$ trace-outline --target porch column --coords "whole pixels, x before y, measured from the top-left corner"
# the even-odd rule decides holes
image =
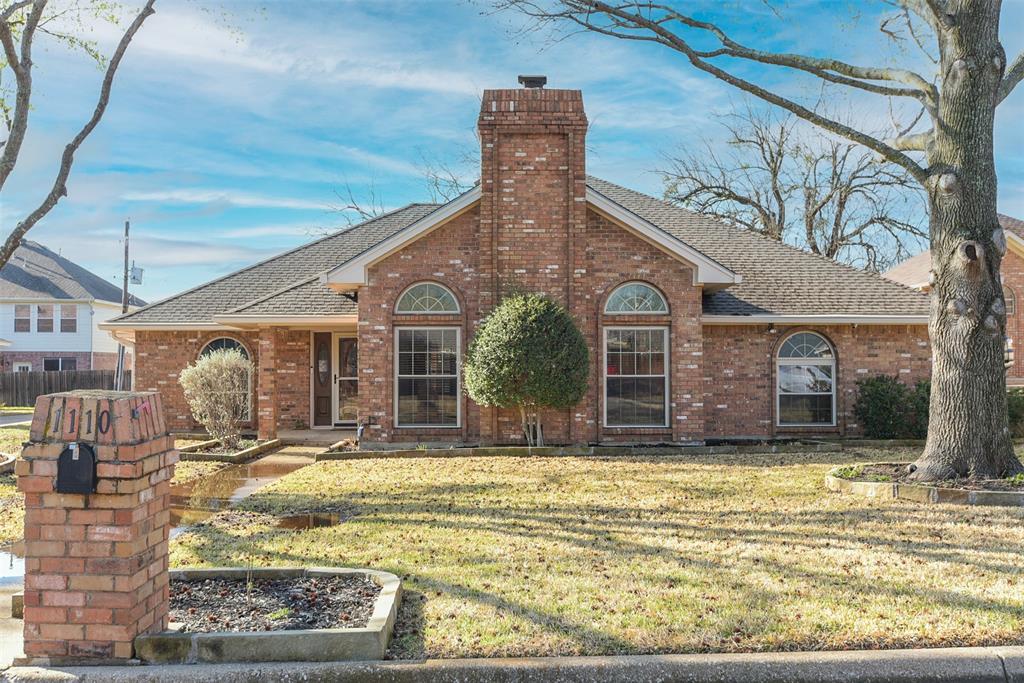
[[[276,439],[279,413],[279,405],[277,383],[277,359],[279,343],[278,328],[271,327],[259,329],[259,344],[257,376],[257,404],[258,416],[257,423],[259,439]]]

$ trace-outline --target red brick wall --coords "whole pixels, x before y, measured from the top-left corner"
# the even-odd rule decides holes
[[[570,290],[578,244],[586,230],[585,196],[586,192],[585,141],[587,122],[580,90],[512,89],[484,91],[478,123],[481,145],[481,188],[479,244],[480,310],[485,315],[506,292],[517,289],[546,294],[571,309]],[[505,441],[511,433],[519,434],[519,414],[483,408],[481,412],[481,438],[484,442]],[[571,411],[557,411],[543,417],[546,438],[551,443],[570,442]]]
[[[136,335],[135,348],[137,359],[135,375],[133,379],[134,389],[138,391],[161,391],[167,423],[172,431],[186,431],[198,428],[198,424],[193,420],[178,379],[181,370],[195,360],[202,348],[211,340],[220,337],[230,337],[238,340],[250,351],[250,358],[256,361],[258,346],[254,335],[250,333],[230,333],[187,331],[137,331]],[[253,412],[256,407],[255,394],[253,400]]]
[[[1004,290],[1007,300],[1011,291],[1016,299],[1015,313],[1007,315],[1006,335],[1012,340],[1015,351],[1015,363],[1008,373],[1008,378],[1018,379],[1018,383],[1024,382],[1024,322],[1021,308],[1024,304],[1024,263],[1024,259],[1015,252],[1008,250],[1001,264]]]
[[[857,380],[876,374],[896,375],[909,386],[930,375],[930,352],[926,325],[900,326],[853,325],[805,327],[765,326],[746,325],[742,326],[704,326],[704,426],[707,437],[759,436],[764,437],[805,432],[809,430],[775,427],[775,353],[782,339],[795,330],[804,329],[822,334],[834,345],[837,358],[837,427],[831,431],[838,434],[857,433],[858,427],[852,415]]]
[[[394,387],[394,327],[403,325],[424,326],[435,325],[460,328],[463,357],[473,328],[480,321],[478,287],[480,275],[477,234],[480,212],[473,208],[395,254],[369,268],[369,285],[360,290],[358,332],[360,376],[359,388],[360,420],[371,419],[364,437],[366,441],[392,442],[452,442],[479,438],[479,408],[462,395],[462,426],[458,428],[425,429],[395,428],[393,423]],[[399,296],[409,285],[426,280],[439,282],[453,291],[463,312],[459,315],[394,315],[393,310]]]

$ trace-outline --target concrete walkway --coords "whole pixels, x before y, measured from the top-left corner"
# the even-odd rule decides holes
[[[599,657],[452,660],[430,660],[423,662],[384,662],[301,664],[263,664],[68,668],[64,669],[12,668],[0,677],[5,682],[159,683],[180,682],[254,683],[258,682],[309,683],[546,683],[550,682],[587,683],[592,681],[682,683],[966,683],[1024,683],[1024,647],[915,650]]]
[[[15,657],[21,655],[23,633],[23,622],[19,619],[11,618],[11,598],[13,594],[22,592],[22,586],[21,581],[5,581],[0,578],[0,670],[9,666]]]

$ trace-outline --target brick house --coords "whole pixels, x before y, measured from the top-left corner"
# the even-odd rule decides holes
[[[1007,320],[1006,324],[1007,344],[1014,348],[1013,364],[1007,369],[1007,385],[1012,386],[1024,386],[1024,352],[1017,348],[1024,337],[1024,321],[1020,312],[1016,310],[1017,293],[1024,293],[1024,221],[1000,214],[999,220],[1007,239],[1007,250],[1001,264],[1001,272]],[[931,253],[927,250],[901,263],[883,274],[883,277],[922,292],[930,291]]]
[[[177,429],[192,426],[176,377],[181,368],[209,348],[240,347],[257,365],[251,393],[253,426],[266,438],[281,429],[326,428],[366,423],[365,441],[380,444],[522,442],[518,414],[474,405],[461,389],[460,365],[475,327],[510,288],[542,292],[567,306],[589,343],[592,368],[587,396],[576,408],[544,416],[548,443],[693,442],[711,438],[847,433],[857,431],[850,410],[856,379],[874,373],[898,374],[910,381],[930,374],[926,297],[906,287],[692,213],[643,194],[586,175],[586,119],[581,91],[528,88],[484,91],[478,122],[481,145],[481,183],[445,205],[411,204],[111,321],[104,327],[136,347],[136,389],[163,391],[169,419]]]
[[[24,240],[0,271],[0,336],[8,342],[0,351],[0,371],[114,370],[117,365],[118,344],[99,328],[100,323],[122,314],[122,293],[120,288],[36,242]],[[129,311],[146,303],[131,296]],[[128,368],[132,358],[126,357]]]

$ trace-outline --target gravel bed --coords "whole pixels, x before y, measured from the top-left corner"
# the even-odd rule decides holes
[[[380,587],[371,580],[358,576],[339,577],[298,577],[286,579],[258,579],[248,583],[243,579],[211,579],[196,581],[173,580],[170,584],[170,621],[183,623],[186,632],[204,632],[225,631],[238,632],[365,627],[371,615]]]

